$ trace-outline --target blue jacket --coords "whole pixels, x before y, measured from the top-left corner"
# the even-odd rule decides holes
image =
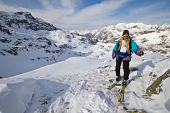
[[[131,49],[132,50],[128,51],[128,55],[129,53],[130,55],[129,55],[126,57],[122,59],[125,60],[131,61],[131,55],[131,53],[135,52],[136,55],[140,56],[140,54],[143,50],[140,48],[139,47],[133,39],[131,39]],[[117,60],[119,56],[118,55],[118,51],[119,41],[117,41],[113,49],[112,54],[112,56],[113,59],[116,57]]]
[[[139,47],[133,39],[131,39],[131,52],[135,52],[139,49],[141,49]],[[115,51],[117,51],[118,45],[119,45],[119,41],[117,41],[113,49]]]

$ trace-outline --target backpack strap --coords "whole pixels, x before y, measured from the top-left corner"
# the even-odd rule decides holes
[[[131,55],[131,38],[129,37],[130,38],[129,45],[130,54],[128,55]]]
[[[131,37],[129,37],[130,41],[129,39],[129,46],[130,54],[127,54],[131,56],[132,55],[131,52]],[[119,46],[119,41],[121,40],[118,40],[118,41],[117,50]],[[118,53],[120,51],[119,49]]]

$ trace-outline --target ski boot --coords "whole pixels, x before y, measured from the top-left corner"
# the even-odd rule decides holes
[[[121,77],[119,76],[117,76],[116,79],[117,82],[121,80]]]
[[[126,86],[127,82],[127,80],[123,80],[122,85],[122,86]]]

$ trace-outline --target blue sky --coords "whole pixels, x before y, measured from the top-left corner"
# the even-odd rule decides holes
[[[12,12],[21,11],[26,11],[31,12],[33,16],[40,18],[50,23],[51,23],[57,27],[63,29],[77,29],[81,30],[88,29],[100,29],[107,26],[112,25],[114,25],[118,23],[133,23],[140,22],[146,24],[158,24],[160,25],[166,23],[170,24],[170,0],[0,0],[0,11]]]

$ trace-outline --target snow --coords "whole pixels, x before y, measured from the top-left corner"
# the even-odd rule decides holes
[[[102,56],[97,52],[93,54],[86,57],[71,57],[61,62],[60,62],[45,66],[35,70],[11,77],[5,78],[0,80],[0,111],[3,113],[7,113],[11,112],[16,113],[23,112],[25,111],[29,113],[47,112],[71,112],[69,113],[81,112],[85,113],[89,112],[98,113],[105,112],[109,113],[118,112],[123,112],[122,107],[118,106],[117,97],[117,92],[115,92],[120,87],[117,87],[112,91],[108,93],[105,88],[106,86],[110,84],[108,80],[112,78],[115,80],[115,76],[113,71],[115,64],[115,62],[112,63],[110,71],[108,76],[104,79],[106,75],[108,68],[101,68],[111,64],[111,59],[107,61],[110,56],[110,50],[108,53],[107,50],[105,56]],[[168,94],[170,93],[169,87],[168,83],[169,79],[163,80],[163,92],[156,96],[152,96],[153,100],[146,99],[142,98],[141,77],[137,77],[134,82],[133,80],[126,89],[125,97],[125,101],[129,103],[128,108],[131,109],[135,108],[138,109],[143,109],[149,112],[159,113],[161,112],[168,113],[169,109],[170,99]],[[170,59],[166,59],[162,56],[156,53],[146,52],[146,54],[143,58],[143,70],[145,77],[145,88],[147,87],[150,79],[149,73],[153,71],[155,73],[159,76],[163,74],[169,67],[165,66],[170,64]],[[130,73],[130,78],[141,75],[142,68],[140,58],[133,53],[133,59],[130,66],[138,67],[140,71]],[[110,44],[103,44],[102,48],[109,47]],[[99,60],[93,56],[98,53],[100,57]],[[107,83],[107,85],[102,85],[102,83]],[[8,107],[5,106],[8,105]]]
[[[0,73],[3,79],[0,79],[0,113],[47,113],[45,112],[54,113],[122,113],[126,111],[123,109],[124,105],[119,104],[117,101],[117,97],[121,87],[116,85],[110,92],[105,88],[112,84],[110,80],[116,81],[115,71],[114,71],[116,63],[111,57],[112,51],[114,44],[108,43],[103,43],[99,42],[92,46],[85,37],[79,35],[70,34],[69,31],[58,30],[54,31],[50,31],[38,30],[40,31],[27,30],[22,28],[18,29],[10,28],[13,35],[7,35],[0,31],[0,36],[4,37],[12,41],[9,43],[0,43],[0,49],[4,52],[2,49],[8,49],[14,47],[24,50],[18,50],[18,55],[15,56],[5,52],[6,56],[0,55]],[[145,55],[142,58],[133,54],[132,59],[130,63],[130,67],[136,67],[140,70],[130,72],[129,79],[135,79],[126,87],[125,94],[125,106],[130,110],[143,110],[150,113],[170,113],[170,96],[169,98],[170,90],[169,85],[170,77],[163,81],[161,89],[164,90],[157,95],[153,95],[147,99],[141,97],[144,93],[142,90],[142,73],[144,76],[144,90],[150,85],[167,70],[170,68],[170,58],[155,52],[145,51]],[[112,26],[114,25],[104,28],[118,37],[122,33],[112,29],[114,28],[121,30],[125,28],[130,29],[134,32],[147,31],[155,30],[158,26],[156,25],[147,25],[140,23],[131,23],[127,24],[122,23]],[[169,30],[165,31],[161,31],[158,33],[144,34],[142,35],[136,34],[136,42],[144,46],[148,46],[149,43],[153,44],[159,44],[161,40],[160,36],[165,35],[167,36],[166,40],[169,44]],[[50,51],[61,49],[60,46],[63,46],[63,44],[67,44],[68,48],[63,47],[62,54],[46,53],[43,51],[47,49]],[[44,49],[40,47],[48,44],[44,41],[46,39],[52,43],[51,46]],[[26,48],[29,50],[23,49],[30,43],[37,44],[37,47]],[[143,37],[150,37],[146,43],[142,43]],[[13,44],[22,39],[22,44],[18,45]],[[38,38],[46,38],[43,40],[37,41]],[[166,28],[169,25],[164,25],[160,27]],[[23,14],[18,19],[24,19]],[[149,76],[151,72],[156,77]],[[121,66],[121,75],[123,75],[123,70]],[[84,31],[85,35],[88,31]],[[96,35],[101,33],[96,32]],[[37,58],[42,58],[38,60]]]

